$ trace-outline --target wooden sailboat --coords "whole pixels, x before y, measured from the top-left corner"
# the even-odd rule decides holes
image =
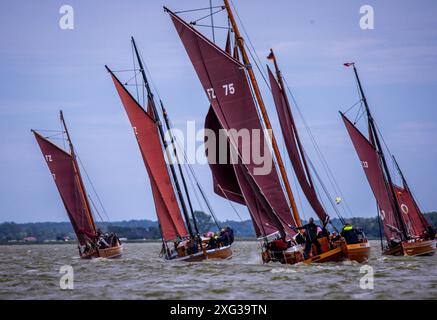
[[[134,39],[132,37],[132,43],[147,94],[147,110],[143,109],[139,102],[134,98],[113,72],[106,66],[111,76],[134,131],[145,166],[149,176],[157,216],[162,236],[163,246],[162,255],[169,260],[176,259],[190,262],[208,259],[228,259],[232,257],[231,241],[220,242],[217,246],[212,247],[208,245],[210,239],[200,235],[183,172],[179,160],[177,165],[173,163],[168,144],[165,138],[163,126],[157,110],[153,93],[151,89]],[[166,126],[170,130],[168,116],[163,107],[162,101],[160,100]],[[185,193],[185,199],[179,180],[181,180]],[[172,131],[168,131],[173,142]],[[176,166],[179,170],[179,178],[176,172]],[[170,249],[170,241],[175,247]],[[166,164],[165,157],[167,157],[169,165]],[[177,158],[177,152],[174,148],[174,152]],[[188,201],[189,211],[186,205]]]
[[[418,206],[403,174],[394,157],[393,159],[402,180],[402,187],[394,183],[388,166],[386,157],[380,141],[380,134],[377,128],[361,84],[356,67],[354,63],[345,63],[346,67],[353,67],[360,94],[360,98],[364,105],[369,134],[368,138],[363,134],[359,130],[344,114],[340,113],[352,141],[378,205],[380,218],[382,222],[387,245],[383,250],[383,254],[413,256],[434,254],[435,248],[434,241],[435,233],[434,229],[425,218]]]
[[[276,77],[271,70],[267,66],[270,85],[278,116],[287,151],[297,179],[310,205],[325,227],[328,223],[330,218],[320,201],[316,191],[311,172],[307,162],[307,155],[304,151],[294,119],[290,104],[285,88],[283,77],[279,68],[276,57],[272,49],[271,50],[268,59],[273,61]],[[363,233],[356,244],[344,240],[336,247],[333,243],[329,243],[334,255],[336,250],[341,247],[343,253],[348,260],[363,262],[369,258],[370,250],[370,245],[367,238]],[[342,222],[346,223],[338,211],[337,214]],[[330,242],[329,236],[324,241]]]
[[[275,261],[290,264],[304,261],[303,247],[295,242],[293,238],[296,234],[295,228],[301,226],[301,222],[277,143],[265,107],[245,46],[228,1],[224,0],[224,8],[227,12],[229,22],[235,35],[236,48],[232,56],[228,39],[226,48],[222,49],[168,8],[164,8],[171,18],[210,102],[210,107],[205,122],[205,127],[217,133],[222,130],[248,130],[252,133],[257,130],[262,137],[251,145],[263,151],[266,146],[269,151],[264,153],[271,165],[272,170],[261,174],[257,174],[262,167],[252,157],[244,154],[244,149],[251,141],[239,142],[235,135],[228,135],[229,148],[238,156],[238,162],[225,164],[209,161],[213,177],[214,189],[218,195],[246,206],[251,216],[256,234],[262,243],[262,257],[264,262]],[[309,263],[344,260],[343,242],[339,241],[324,245],[325,250],[320,254],[314,254],[305,260]],[[280,239],[287,243],[287,250],[275,251],[271,245]],[[272,153],[269,148],[268,138],[271,138]],[[279,174],[276,168],[274,158],[279,168]],[[263,129],[263,123],[267,129],[267,134]],[[263,120],[258,115],[259,110]]]
[[[70,149],[70,153],[55,144],[36,131],[32,130],[38,143],[57,187],[79,243],[78,247],[79,251],[80,257],[85,259],[101,257],[104,258],[116,258],[121,256],[123,248],[117,236],[113,234],[105,238],[96,227],[89,201],[82,178],[75,152],[63,115],[61,110],[60,117],[67,139]]]

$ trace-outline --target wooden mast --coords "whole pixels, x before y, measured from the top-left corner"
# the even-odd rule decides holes
[[[294,219],[297,226],[301,226],[301,221],[290,185],[288,179],[283,161],[272,128],[260,90],[248,56],[244,46],[244,40],[240,33],[232,11],[229,4],[229,0],[224,0],[224,4],[236,38],[238,46],[242,54],[242,58],[249,76],[262,115],[267,129],[269,130],[269,134],[271,138],[273,150],[276,157],[284,184],[291,206]]]
[[[73,161],[73,167],[74,169],[76,182],[79,189],[79,193],[81,198],[84,205],[84,209],[85,209],[88,220],[93,227],[94,231],[96,231],[96,226],[93,218],[91,213],[91,209],[88,198],[86,194],[85,188],[83,182],[79,169],[74,149],[69,133],[68,129],[66,125],[62,110],[60,110],[60,119],[65,130],[70,149],[71,154]]]

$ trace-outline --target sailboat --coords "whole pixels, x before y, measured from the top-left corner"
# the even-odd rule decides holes
[[[134,37],[131,41],[147,95],[147,109],[146,111],[127,89],[109,67],[105,66],[113,81],[134,131],[145,166],[149,176],[159,226],[162,236],[162,253],[165,259],[170,260],[176,259],[190,262],[208,259],[228,259],[232,257],[231,245],[233,238],[214,246],[210,246],[210,237],[202,237],[198,228],[183,170],[179,161],[176,162],[179,170],[179,177],[178,177],[168,143],[165,137],[163,125],[156,107],[155,98],[148,81],[142,60],[138,51]],[[164,121],[168,130],[170,125],[168,115],[163,106],[162,99],[160,103],[164,117]],[[174,147],[174,137],[169,129],[171,141]],[[185,193],[184,197],[179,179],[181,180]],[[173,154],[178,157],[176,147]],[[168,243],[174,244],[172,249]],[[165,164],[167,158],[169,165]]]
[[[382,148],[380,134],[368,104],[358,73],[355,63],[345,63],[345,67],[353,67],[354,74],[359,88],[360,98],[364,105],[364,113],[367,121],[368,133],[367,138],[344,113],[340,113],[358,156],[378,205],[378,217],[382,222],[387,244],[383,249],[383,253],[389,255],[402,255],[409,256],[432,255],[435,250],[434,242],[435,232],[432,226],[423,215],[394,156],[391,157],[402,180],[402,186],[396,185],[393,181],[384,149]]]
[[[308,163],[307,156],[302,145],[285,88],[283,77],[278,65],[277,58],[271,48],[268,59],[273,61],[276,77],[268,66],[267,67],[270,85],[279,120],[287,151],[296,176],[303,192],[313,210],[322,222],[324,227],[329,223],[330,218],[320,200],[316,191],[311,172]],[[348,260],[362,262],[368,260],[370,252],[370,243],[363,233],[359,238],[357,243],[347,243],[347,240],[342,244],[343,252]],[[338,211],[337,214],[344,225],[345,223],[344,219]],[[322,241],[329,241],[325,237]]]
[[[343,241],[326,244],[322,253],[304,257],[303,247],[295,242],[296,228],[302,225],[301,221],[281,156],[255,75],[245,47],[244,40],[240,33],[228,0],[224,0],[223,10],[226,10],[231,29],[235,36],[235,47],[232,55],[231,53],[229,36],[225,50],[221,48],[168,8],[164,8],[171,18],[197,74],[210,103],[210,107],[205,120],[205,127],[217,133],[246,130],[252,133],[258,133],[258,141],[240,141],[237,136],[228,133],[228,146],[232,153],[237,156],[237,162],[218,163],[209,159],[215,193],[229,200],[245,205],[249,211],[255,232],[262,245],[261,255],[264,262],[275,261],[290,264],[301,262],[323,262],[344,260],[345,256],[342,249]],[[263,164],[258,163],[252,155],[247,155],[244,150],[252,145],[254,149],[263,150],[265,159]],[[279,251],[273,250],[271,245],[278,240],[286,241],[288,249]],[[259,173],[267,162],[272,169],[267,172]],[[263,121],[259,117],[258,111],[262,115]],[[279,169],[278,174],[276,163]]]
[[[117,258],[121,256],[123,248],[120,241],[116,235],[112,234],[105,236],[96,227],[91,208],[89,199],[84,185],[74,149],[64,118],[62,111],[60,111],[60,119],[63,127],[63,131],[66,135],[70,150],[69,152],[61,148],[35,130],[32,130],[57,187],[78,241],[78,249],[81,258],[86,259],[101,257],[102,258]]]

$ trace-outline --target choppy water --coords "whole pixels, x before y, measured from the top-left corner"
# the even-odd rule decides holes
[[[374,290],[360,288],[360,280],[364,274],[359,272],[362,265],[354,263],[285,266],[271,263],[263,266],[259,255],[258,244],[254,242],[235,242],[234,247],[234,257],[227,261],[212,260],[198,263],[187,263],[174,261],[166,262],[159,258],[160,243],[140,243],[124,244],[125,249],[123,257],[117,260],[96,259],[87,261],[79,259],[74,245],[26,245],[0,246],[0,299],[182,299],[186,298],[209,299],[437,299],[437,255],[430,257],[381,257],[379,244],[376,240],[372,245],[372,255],[368,265],[374,268]],[[59,271],[62,265],[72,265],[74,272],[74,290],[61,290],[59,284],[62,275]]]

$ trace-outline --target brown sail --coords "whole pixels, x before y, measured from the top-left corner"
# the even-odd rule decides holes
[[[79,171],[71,154],[60,148],[35,131],[33,132],[54,180],[78,240],[81,245],[85,245],[88,238],[93,240],[96,235],[96,227],[86,200],[87,196],[79,176]]]
[[[253,180],[252,182],[245,182],[255,184],[281,223],[274,227],[279,231],[283,230],[288,233],[294,233],[287,226],[294,226],[295,222],[292,216],[277,173],[271,152],[268,148],[265,134],[257,112],[256,107],[245,72],[245,66],[218,47],[173,13],[169,11],[172,20],[208,97],[216,115],[224,129],[228,130],[232,129],[240,132],[247,130],[252,138],[255,131],[260,136],[259,141],[242,141],[230,135],[231,144],[236,148]],[[253,157],[253,152],[249,156],[244,150],[252,150],[251,145],[257,147],[265,161],[260,165]],[[266,172],[263,171],[266,165],[272,169]],[[263,153],[265,148],[268,150],[267,154]],[[271,220],[270,216],[265,218]],[[237,178],[240,176],[237,171]],[[239,179],[240,187],[242,183]]]
[[[168,241],[176,239],[178,237],[185,237],[188,235],[177,201],[168,171],[164,157],[163,152],[154,117],[152,112],[146,112],[131,95],[113,73],[108,69],[111,75],[116,88],[134,131],[143,159],[145,165],[149,175],[155,206],[156,211],[161,227],[164,240]]]
[[[209,164],[212,172],[215,192],[221,196],[231,201],[246,205],[249,210],[257,237],[266,236],[279,231],[281,234],[285,235],[285,230],[289,228],[277,217],[270,206],[251,175],[249,174],[246,166],[240,162],[233,164],[228,162],[220,164],[218,154],[216,159],[212,159],[214,162]],[[212,108],[210,108],[205,121],[205,128],[215,131],[216,137],[219,137],[219,132],[222,128],[218,118]],[[228,150],[226,154],[229,155],[230,152],[228,144]],[[220,150],[217,143],[217,150]],[[231,161],[228,156],[227,161]]]
[[[299,183],[309,203],[321,221],[327,223],[328,216],[325,210],[319,200],[312,180],[311,174],[308,168],[303,150],[288,100],[283,88],[281,88],[270,69],[267,67],[273,96],[280,124],[281,129],[290,160]]]
[[[395,215],[392,202],[393,200],[388,191],[388,187],[381,165],[381,159],[377,152],[375,147],[354,125],[344,114],[341,114],[343,120],[350,137],[360,160],[362,166],[377,202],[384,227],[384,232],[388,240],[389,239],[401,239],[401,233],[402,227]]]

